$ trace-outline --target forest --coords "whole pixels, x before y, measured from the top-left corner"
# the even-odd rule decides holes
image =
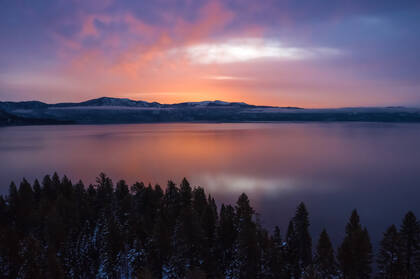
[[[304,203],[299,204],[284,234],[277,226],[270,232],[262,226],[246,194],[241,194],[234,205],[222,204],[218,206],[214,198],[199,187],[194,187],[184,178],[178,186],[170,180],[166,187],[148,185],[138,182],[130,186],[122,180],[115,184],[103,173],[99,175],[94,185],[85,186],[81,181],[74,183],[65,176],[61,178],[55,173],[31,184],[24,178],[18,187],[12,181],[8,195],[0,196],[0,278],[232,278],[328,279],[403,278],[420,278],[420,224],[413,212],[407,212],[399,226],[392,225],[384,232],[378,251],[374,253],[367,228],[362,226],[357,210],[351,212],[341,243],[335,249],[325,229],[313,240],[309,232],[310,223],[308,211]]]

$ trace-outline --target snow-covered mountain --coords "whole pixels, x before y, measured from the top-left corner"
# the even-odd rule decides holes
[[[48,104],[37,101],[23,102],[0,102],[0,109],[3,113],[8,115],[7,119],[17,119],[22,123],[35,123],[35,120],[41,120],[45,123],[136,123],[163,122],[235,122],[284,121],[364,121],[387,122],[420,122],[420,108],[390,107],[347,108],[329,109],[303,109],[295,107],[276,107],[251,105],[241,102],[227,102],[218,100],[197,102],[188,102],[173,104],[164,104],[126,99],[103,97],[78,103],[68,103]],[[9,120],[2,123],[14,123]]]
[[[219,106],[228,107],[230,106],[235,107],[262,107],[247,104],[243,102],[228,102],[217,100],[211,101],[191,102],[187,102],[171,104],[163,104],[156,102],[150,102],[133,100],[126,98],[122,98],[103,97],[99,98],[77,103],[64,103],[48,104],[38,101],[16,102],[0,102],[0,107],[6,110],[25,109],[61,108],[70,107],[132,107],[155,108],[164,108],[195,107],[215,107]]]
[[[213,101],[190,102],[185,102],[171,105],[169,106],[176,107],[262,107],[260,106],[250,105],[246,103],[242,102],[227,102],[219,100],[215,100]]]
[[[137,101],[126,98],[116,98],[106,97],[102,97],[100,98],[94,99],[78,103],[60,103],[52,105],[52,106],[57,107],[71,107],[94,106],[108,106],[129,107],[159,107],[162,105],[156,102]]]

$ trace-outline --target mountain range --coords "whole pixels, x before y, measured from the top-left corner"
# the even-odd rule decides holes
[[[295,107],[281,107],[252,105],[242,102],[225,102],[220,100],[196,102],[187,102],[172,104],[163,104],[156,102],[139,101],[123,98],[102,97],[78,103],[65,103],[49,104],[37,101],[13,102],[0,102],[0,125],[63,124],[95,124],[118,123],[143,123],[166,122],[251,122],[274,121],[365,121],[388,122],[420,122],[420,109],[416,108],[396,107],[371,107],[324,109],[306,109]]]
[[[262,107],[266,108],[270,106],[260,106],[250,105],[243,102],[225,102],[220,100],[196,102],[187,102],[172,104],[163,104],[156,102],[137,101],[125,98],[120,98],[103,97],[99,98],[77,103],[72,103],[68,102],[64,103],[49,104],[38,101],[10,102],[0,102],[0,108],[8,110],[13,109],[42,109],[49,108],[72,107],[125,107],[154,108],[168,108],[191,107],[245,107],[249,108],[254,107]]]

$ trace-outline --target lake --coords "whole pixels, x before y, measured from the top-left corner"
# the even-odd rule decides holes
[[[284,235],[287,224],[299,202],[305,202],[309,210],[313,237],[317,239],[321,229],[325,226],[336,244],[344,236],[344,227],[352,209],[358,208],[362,224],[366,225],[376,246],[387,226],[393,223],[399,225],[405,212],[412,209],[420,218],[420,124],[350,123],[320,123],[196,124],[173,124],[90,125],[5,127],[0,128],[0,194],[6,194],[11,180],[18,182],[24,177],[31,181],[57,171],[60,176],[65,174],[74,181],[80,178],[87,184],[95,182],[95,177],[103,171],[115,181],[123,179],[130,183],[137,180],[164,186],[169,178],[178,184],[184,176],[194,185],[201,185],[219,201],[233,203],[242,192],[247,193],[255,209],[259,212],[263,224],[270,228],[276,224],[280,225]]]

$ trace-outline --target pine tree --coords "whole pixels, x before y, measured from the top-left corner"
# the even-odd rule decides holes
[[[121,180],[117,183],[115,191],[116,201],[116,208],[117,206],[116,212],[118,219],[118,223],[122,226],[127,226],[128,224],[128,214],[126,213],[130,212],[131,208],[131,197],[129,193],[129,189],[128,186],[124,180]]]
[[[197,214],[192,208],[185,208],[178,217],[175,226],[172,238],[172,254],[168,263],[170,278],[184,278],[189,270],[200,267],[203,259],[202,254],[203,234]]]
[[[112,214],[114,204],[113,200],[113,196],[114,190],[112,180],[103,173],[102,172],[96,180],[97,185],[96,186],[96,199],[95,201],[98,212],[103,212],[101,211],[106,210],[106,215]]]
[[[74,189],[75,207],[77,208],[80,218],[80,224],[85,224],[86,221],[91,219],[93,214],[91,211],[92,210],[89,206],[88,204],[87,193],[84,185],[82,181],[79,181],[75,186],[74,184]],[[81,229],[80,226],[79,229]]]
[[[45,196],[47,200],[52,201],[56,199],[56,192],[54,188],[53,187],[53,183],[50,176],[48,175],[47,175],[43,178],[42,185],[43,186],[42,189],[43,195]]]
[[[35,201],[37,205],[38,205],[41,199],[41,187],[39,181],[36,179],[34,182],[33,186],[34,196]]]
[[[272,258],[271,269],[274,276],[274,278],[287,278],[286,267],[285,248],[285,244],[282,239],[279,226],[275,226],[275,228],[272,237],[273,247],[272,254]]]
[[[130,188],[130,192],[134,195],[137,195],[141,193],[145,188],[145,186],[143,182],[138,182],[134,183]]]
[[[67,176],[63,176],[62,181],[61,179],[60,189],[60,193],[67,199],[71,199],[73,194],[73,186],[71,181]]]
[[[234,245],[237,234],[235,223],[235,215],[234,208],[230,205],[224,206],[226,205],[222,204],[220,212],[220,220],[219,225],[217,229],[217,253],[219,261],[219,267],[224,276],[231,279],[233,272],[231,264],[234,253]]]
[[[166,220],[168,221],[168,225],[170,230],[172,231],[175,225],[175,223],[180,212],[181,208],[181,197],[179,191],[179,190],[176,186],[172,181],[168,181],[167,187],[163,198],[163,208]]]
[[[160,185],[158,184],[156,184],[154,190],[154,194],[155,192],[156,199],[160,201],[164,195],[164,193]]]
[[[7,202],[9,206],[9,210],[10,221],[12,224],[16,224],[19,213],[20,208],[20,201],[18,191],[16,186],[14,182],[12,182],[9,187],[9,194],[7,198]]]
[[[167,262],[170,255],[171,248],[171,244],[170,233],[166,222],[162,214],[158,214],[157,220],[154,225],[154,229],[149,243],[147,259],[147,263],[150,269],[150,271],[154,276],[154,278],[161,278],[164,269],[167,269],[163,267]]]
[[[5,198],[4,205],[5,207],[3,213],[6,218],[5,220],[0,221],[4,226],[0,227],[0,255],[1,264],[0,268],[3,276],[7,278],[17,278],[21,261],[19,253],[20,235],[16,228],[16,224],[18,216],[19,206],[19,197],[17,189],[15,183],[12,182],[9,187],[9,195]]]
[[[119,278],[121,274],[122,260],[121,262],[120,253],[123,247],[123,241],[122,237],[115,220],[113,216],[107,216],[103,215],[100,222],[101,225],[100,230],[100,264],[98,272],[100,274],[104,277],[111,278]]]
[[[285,271],[287,278],[300,278],[301,274],[299,266],[299,252],[298,247],[297,238],[294,226],[294,222],[291,220],[289,223],[287,230],[286,236],[285,259],[286,259],[285,264]]]
[[[199,216],[201,216],[206,208],[207,204],[206,194],[205,193],[204,189],[200,187],[196,187],[193,191],[193,207]]]
[[[346,227],[346,235],[338,251],[338,258],[343,278],[348,279],[362,279],[369,278],[372,271],[371,267],[372,259],[372,248],[369,236],[366,228],[363,229],[360,223],[360,219],[356,210],[354,210]]]
[[[357,211],[353,212],[346,227],[346,235],[338,250],[337,264],[331,242],[325,230],[321,232],[313,260],[311,253],[311,242],[308,213],[304,204],[299,204],[283,241],[278,226],[271,235],[264,229],[247,196],[242,194],[234,207],[222,204],[219,216],[215,200],[201,188],[192,188],[185,178],[178,189],[173,182],[169,182],[164,194],[159,185],[145,187],[143,183],[135,183],[130,189],[124,181],[119,181],[114,189],[112,181],[104,173],[99,176],[96,185],[85,188],[82,182],[75,184],[65,176],[60,180],[55,173],[52,177],[46,176],[41,185],[36,180],[32,186],[24,179],[18,188],[12,182],[8,196],[0,198],[0,278],[136,278],[199,278],[330,279],[334,278],[355,279],[370,278],[371,271],[372,249],[367,230],[361,226]],[[413,213],[409,212],[405,217],[399,233],[395,226],[389,227],[382,240],[378,256],[378,278],[413,279],[419,277],[420,243],[420,225]]]
[[[297,208],[295,216],[293,220],[296,239],[298,262],[299,273],[305,273],[305,271],[312,263],[312,240],[309,231],[309,216],[308,212],[304,203],[300,203]]]
[[[275,261],[274,252],[274,247],[272,239],[269,234],[261,225],[257,220],[257,240],[259,256],[258,264],[259,264],[258,276],[261,278],[271,279],[278,278],[275,274],[273,269],[274,259]]]
[[[9,220],[8,219],[8,215],[7,213],[8,207],[5,200],[1,194],[0,197],[0,228],[4,228],[7,224]],[[1,229],[0,230],[1,233]]]
[[[8,278],[10,274],[11,265],[12,261],[10,253],[10,243],[15,241],[8,237],[11,235],[10,228],[11,224],[8,209],[8,205],[2,195],[0,195],[0,278]],[[17,254],[16,257],[17,259]]]
[[[204,231],[206,240],[206,244],[210,247],[211,246],[213,246],[216,232],[217,221],[218,217],[217,208],[215,201],[214,200],[210,195],[208,198],[208,202],[205,208],[200,217],[201,223],[202,226]]]
[[[56,200],[61,189],[61,182],[59,177],[57,173],[55,171],[53,175],[51,178],[51,184],[52,200]]]
[[[384,234],[383,238],[380,243],[380,247],[379,252],[377,257],[378,271],[378,278],[389,279],[393,279],[402,278],[402,273],[403,267],[402,263],[401,246],[401,238],[399,233],[395,225],[391,225]]]
[[[21,264],[20,265],[18,278],[44,278],[45,269],[43,271],[43,264],[42,253],[40,245],[38,241],[32,237],[28,237],[23,239],[20,243],[19,252],[21,260]]]
[[[23,179],[21,183],[18,191],[19,199],[19,208],[17,212],[18,213],[17,218],[17,227],[22,233],[27,234],[29,233],[31,228],[35,225],[34,211],[35,207],[35,203],[34,194],[31,186],[27,180]]]
[[[192,202],[192,188],[190,187],[190,183],[185,179],[187,178],[183,178],[182,182],[181,182],[179,191],[180,193],[180,203],[181,207],[185,208],[186,207],[190,207]]]
[[[338,265],[335,258],[334,251],[332,244],[328,235],[325,229],[321,233],[318,242],[314,259],[315,271],[318,278],[329,279],[335,278],[338,274]]]
[[[420,267],[416,264],[416,260],[420,257],[420,226],[418,221],[416,217],[413,212],[409,211],[405,216],[402,223],[400,231],[401,241],[404,273],[405,278],[409,279],[413,278],[417,278],[420,274]]]
[[[236,251],[236,269],[234,273],[235,278],[256,278],[259,272],[259,268],[258,264],[259,254],[257,240],[257,230],[255,222],[253,221],[254,211],[250,204],[249,200],[246,194],[244,193],[240,195],[235,208],[237,229],[238,233],[235,246]]]
[[[216,232],[218,215],[217,211],[217,207],[214,200],[210,195],[208,198],[208,204],[200,217],[200,223],[203,233],[203,253],[204,261],[202,266],[202,270],[211,277],[215,277],[221,274],[217,264],[217,259],[214,255],[216,252]]]

